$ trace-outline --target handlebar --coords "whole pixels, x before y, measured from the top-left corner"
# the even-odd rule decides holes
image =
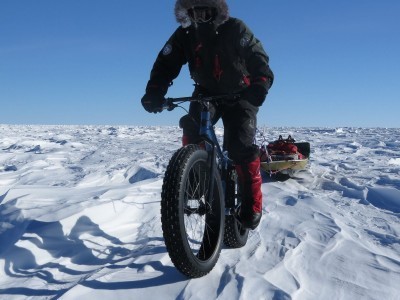
[[[179,106],[179,104],[186,102],[198,102],[202,103],[215,102],[223,102],[223,100],[227,100],[228,99],[231,101],[239,101],[239,100],[241,96],[240,94],[223,94],[225,95],[205,96],[200,95],[196,97],[186,97],[170,98],[166,98],[166,100],[162,107],[163,111],[164,110],[172,111],[175,108]]]

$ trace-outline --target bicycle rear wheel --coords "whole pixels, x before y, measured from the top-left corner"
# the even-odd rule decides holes
[[[210,272],[217,262],[220,253],[223,236],[224,224],[224,205],[221,181],[218,172],[211,174],[208,159],[208,153],[195,145],[190,145],[178,150],[171,159],[167,168],[162,188],[161,217],[163,234],[167,250],[173,263],[178,270],[190,278],[194,278],[203,276]],[[214,193],[208,198],[209,182],[214,179]]]
[[[249,231],[250,230],[246,228],[241,225],[234,216],[230,215],[226,216],[225,223],[224,243],[227,247],[232,248],[239,248],[245,246],[247,242]]]
[[[232,215],[225,216],[224,244],[230,248],[239,248],[245,246],[247,242],[249,231],[249,229],[243,227],[239,221]],[[230,205],[236,208],[241,204],[241,198],[240,191],[238,187],[236,170],[231,170],[225,180],[227,181],[226,188],[227,186],[226,197],[227,197],[226,202]]]

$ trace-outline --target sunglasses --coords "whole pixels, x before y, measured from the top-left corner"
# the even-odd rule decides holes
[[[205,7],[195,7],[188,10],[189,15],[193,22],[198,23],[204,23],[212,21],[215,18],[216,14],[216,10],[215,8]]]

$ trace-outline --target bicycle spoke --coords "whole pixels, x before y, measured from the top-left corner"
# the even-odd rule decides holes
[[[161,215],[162,213],[163,232],[166,245],[172,261],[179,270],[190,277],[199,277],[204,275],[212,269],[218,259],[223,235],[224,216],[222,190],[220,178],[218,173],[211,175],[207,152],[199,149],[195,144],[179,149],[173,156],[167,170],[163,185],[162,198],[163,196]],[[213,180],[214,188],[212,196],[209,192],[210,180]]]
[[[187,187],[185,193],[186,200],[185,215],[185,224],[187,236],[187,239],[193,252],[198,255],[200,251],[202,243],[206,240],[210,240],[210,235],[209,231],[211,226],[208,225],[206,221],[206,216],[211,210],[211,205],[207,202],[205,198],[208,192],[209,178],[205,164],[196,164],[189,172]]]

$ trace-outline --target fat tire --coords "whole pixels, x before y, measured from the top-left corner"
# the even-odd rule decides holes
[[[247,242],[249,230],[241,225],[241,224],[233,214],[232,214],[225,217],[225,221],[224,242],[225,246],[232,248],[239,248],[245,246]],[[231,207],[231,213],[236,213],[237,208],[241,205],[241,194],[240,189],[238,185],[238,177],[234,167],[232,167],[225,176],[226,185],[226,189],[225,197],[229,197],[224,201]]]
[[[197,254],[194,252],[189,243],[191,241],[187,234],[185,226],[185,213],[187,218],[197,212],[187,213],[188,202],[193,200],[187,201],[187,185],[196,179],[193,179],[190,171],[198,165],[202,166],[202,174],[210,178],[208,162],[208,153],[204,150],[200,149],[197,145],[189,145],[178,150],[172,157],[168,165],[165,175],[162,189],[161,214],[162,229],[166,247],[172,262],[179,271],[190,278],[196,278],[201,277],[209,273],[213,268],[218,260],[221,249],[224,231],[224,218],[225,220],[222,186],[219,174],[216,171],[213,177],[214,181],[214,192],[212,201],[205,199],[205,203],[204,207],[212,207],[203,213],[198,213],[198,218],[204,218],[206,224]],[[201,204],[199,199],[198,203]]]
[[[249,229],[242,227],[240,223],[234,216],[230,215],[225,217],[225,221],[224,242],[225,246],[229,247],[230,248],[239,248],[245,246],[247,242],[249,231]]]

